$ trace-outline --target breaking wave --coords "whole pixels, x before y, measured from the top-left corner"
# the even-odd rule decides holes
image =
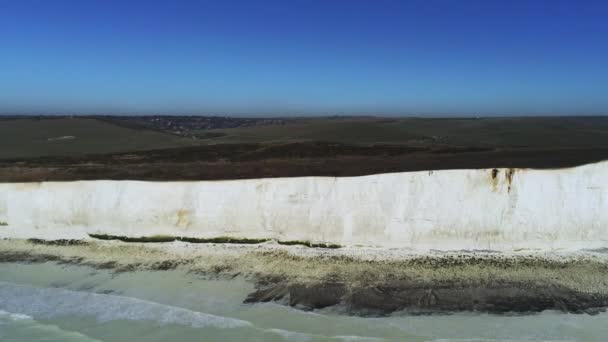
[[[25,341],[35,341],[42,340],[50,342],[102,342],[81,333],[64,329],[52,324],[43,324],[33,319],[33,317],[27,315],[0,310],[0,341],[13,341],[17,339]]]
[[[204,313],[134,298],[114,295],[93,293],[54,288],[41,288],[4,282],[0,282],[0,310],[8,312],[14,317],[22,318],[33,317],[46,319],[63,316],[93,316],[100,322],[106,322],[116,320],[141,320],[154,321],[161,325],[176,324],[198,328],[205,327],[228,328],[251,327],[251,323],[247,321]]]
[[[5,321],[9,321],[13,324],[17,321],[23,321],[31,331],[36,331],[59,337],[78,337],[77,341],[96,341],[83,335],[62,329],[54,325],[42,324],[33,319],[49,319],[70,316],[91,316],[101,323],[117,320],[132,320],[156,322],[160,325],[174,324],[196,328],[218,328],[222,329],[239,328],[251,328],[260,332],[277,335],[289,341],[316,341],[323,340],[346,341],[384,341],[384,339],[372,338],[357,336],[326,336],[296,332],[279,329],[260,329],[248,321],[204,313],[130,297],[107,294],[94,293],[55,288],[43,288],[0,281],[0,326]]]

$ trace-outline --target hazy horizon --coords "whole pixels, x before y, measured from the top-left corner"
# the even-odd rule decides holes
[[[439,119],[444,118],[448,119],[453,118],[519,118],[582,117],[607,117],[608,114],[602,113],[566,113],[562,114],[550,113],[534,113],[512,114],[490,113],[388,113],[296,113],[289,112],[285,113],[263,112],[265,113],[214,112],[210,113],[168,112],[51,112],[47,113],[31,112],[14,113],[8,112],[4,113],[0,112],[0,117],[71,117],[122,116],[164,116],[187,117],[191,116],[210,117],[258,118],[320,118],[341,117],[366,118],[364,117],[377,118],[426,118]]]

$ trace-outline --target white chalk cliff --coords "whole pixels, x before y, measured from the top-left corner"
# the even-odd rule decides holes
[[[88,238],[88,233],[96,233],[139,237],[159,234],[192,237],[216,237],[265,238],[333,243],[348,246],[404,247],[423,250],[434,249],[444,250],[475,249],[510,250],[525,248],[559,249],[608,248],[608,161],[573,168],[548,170],[512,169],[458,170],[411,172],[340,178],[326,177],[312,177],[189,182],[96,181],[24,183],[0,183],[0,237],[60,239],[65,238]]]

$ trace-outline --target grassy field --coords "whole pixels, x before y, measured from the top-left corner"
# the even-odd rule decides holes
[[[277,144],[300,142],[333,142],[358,145],[389,144],[423,147],[555,148],[608,148],[608,117],[574,117],[447,119],[349,117],[327,118],[301,118],[282,125],[265,125],[224,129],[214,129],[197,132],[208,139],[192,139],[157,130],[113,124],[111,120],[81,118],[56,118],[48,119],[26,118],[10,120],[0,118],[0,147],[0,159],[46,156],[80,156],[86,154],[99,154],[151,150],[201,145],[254,143]]]
[[[493,118],[471,119],[432,119],[410,118],[389,119],[375,118],[360,118],[334,119],[330,118],[302,119],[296,122],[280,126],[265,126],[215,130],[210,131],[224,134],[224,136],[205,140],[208,143],[283,142],[308,141],[328,141],[352,144],[373,144],[377,143],[404,144],[414,146],[445,145],[495,147],[531,147],[535,148],[546,147],[608,147],[608,117],[551,117],[549,118]]]
[[[82,155],[168,148],[193,145],[193,141],[168,134],[149,130],[138,130],[121,127],[97,120],[84,118],[61,118],[40,120],[31,118],[12,120],[4,119],[0,121],[0,159],[15,158],[24,158],[42,156],[77,156]]]
[[[191,127],[187,117],[165,119],[178,122],[182,133],[139,125],[138,118],[130,118],[129,126],[108,117],[102,120],[92,118],[14,119],[0,119],[0,181],[9,182],[90,180],[94,179],[171,180],[206,180],[310,176],[354,176],[393,172],[480,168],[554,168],[574,166],[608,159],[608,117],[588,117],[448,119],[394,118],[303,118],[286,120],[280,123],[205,130]]]

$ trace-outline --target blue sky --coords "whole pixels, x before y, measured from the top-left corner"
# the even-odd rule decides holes
[[[130,1],[0,0],[0,113],[119,113],[260,114],[501,115],[581,114],[608,114],[608,1],[482,1],[450,0],[392,1],[388,0],[178,1]]]

